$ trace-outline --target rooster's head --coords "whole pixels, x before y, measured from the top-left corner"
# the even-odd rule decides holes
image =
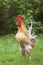
[[[18,16],[17,18],[19,28],[20,27],[22,22],[24,18],[23,16]]]

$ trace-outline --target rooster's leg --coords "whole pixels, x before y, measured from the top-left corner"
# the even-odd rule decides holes
[[[21,52],[24,57],[25,55],[25,48],[24,43],[20,43],[21,48]]]
[[[32,58],[30,53],[29,56],[30,61]]]
[[[29,56],[30,61],[32,59],[31,55],[31,51],[30,53],[28,52],[27,52]]]
[[[24,57],[25,55],[25,50],[23,48],[21,52]]]

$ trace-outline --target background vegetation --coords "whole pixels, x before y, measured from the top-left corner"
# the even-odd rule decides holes
[[[43,0],[0,0],[0,36],[2,34],[15,33],[16,33],[17,28],[16,21],[17,23],[16,18],[18,15],[23,15],[24,17],[24,21],[27,27],[30,22],[30,18],[32,20],[33,24],[34,31],[37,33],[43,33]]]

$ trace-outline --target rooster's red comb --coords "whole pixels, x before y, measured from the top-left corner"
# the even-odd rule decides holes
[[[18,16],[17,19],[17,21],[20,21],[24,19],[24,17],[22,16]]]

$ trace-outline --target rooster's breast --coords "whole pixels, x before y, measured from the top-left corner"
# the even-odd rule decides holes
[[[18,33],[16,34],[16,38],[22,39],[21,40],[25,38],[25,34],[23,33]]]

